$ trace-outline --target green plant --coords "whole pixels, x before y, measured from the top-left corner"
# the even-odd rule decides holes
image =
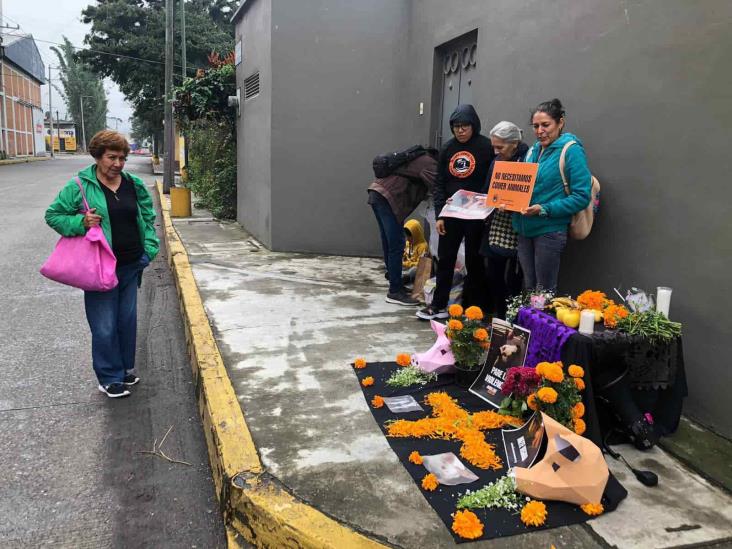
[[[450,346],[456,363],[461,365],[464,369],[471,370],[479,368],[480,358],[488,347],[488,331],[482,326],[483,312],[478,306],[469,307],[464,311],[460,305],[454,304],[449,309],[450,318],[447,323],[446,335],[450,342]]]
[[[486,508],[495,509],[500,508],[512,511],[518,511],[521,505],[522,498],[515,490],[516,488],[514,479],[510,476],[506,475],[476,491],[468,491],[458,499],[457,506],[458,509],[475,508]]]
[[[671,321],[664,315],[656,311],[649,310],[642,312],[635,312],[617,321],[617,328],[631,335],[636,335],[653,341],[658,340],[666,342],[681,335],[681,323]]]
[[[386,383],[389,387],[406,387],[419,384],[420,385],[425,385],[429,382],[437,379],[437,375],[423,372],[414,366],[409,366],[400,368],[390,376]]]

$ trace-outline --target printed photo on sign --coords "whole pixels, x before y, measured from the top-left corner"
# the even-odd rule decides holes
[[[506,373],[510,368],[523,366],[527,353],[530,335],[530,331],[516,325],[512,325],[501,319],[493,319],[491,326],[491,332],[490,343],[487,358],[481,372],[471,387],[469,391],[499,409],[504,396],[501,390]]]
[[[541,414],[536,411],[527,422],[522,426],[516,429],[506,429],[502,430],[507,469],[517,467],[529,468],[534,462],[540,452],[544,436],[544,427]]]
[[[479,477],[465,467],[455,454],[450,452],[436,455],[422,456],[424,466],[429,472],[434,474],[440,484],[453,486],[459,484],[467,484],[476,481]]]
[[[520,212],[529,207],[539,164],[518,162],[495,161],[487,196],[487,205],[494,207],[504,206],[506,210]]]
[[[458,190],[447,200],[438,217],[450,217],[469,220],[483,220],[494,211],[494,207],[486,205],[486,195],[464,190]]]
[[[388,408],[393,413],[403,413],[417,411],[423,411],[423,409],[419,403],[410,395],[403,395],[405,396],[389,397],[383,397],[384,402]]]

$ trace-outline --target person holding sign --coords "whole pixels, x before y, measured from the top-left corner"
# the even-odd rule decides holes
[[[485,297],[483,261],[479,253],[484,221],[442,217],[441,213],[449,197],[459,190],[465,190],[480,193],[484,192],[488,169],[495,155],[488,138],[480,134],[481,122],[473,106],[468,104],[457,105],[450,117],[450,125],[454,138],[449,140],[442,149],[438,161],[438,171],[434,192],[434,206],[437,217],[436,228],[439,235],[436,286],[431,304],[417,312],[417,317],[426,320],[448,317],[447,307],[457,255],[461,243],[465,238],[465,260],[467,271],[463,300],[463,304],[484,307]]]
[[[539,288],[554,292],[557,286],[561,254],[567,242],[567,231],[573,215],[586,208],[590,204],[592,178],[582,144],[576,136],[570,133],[564,133],[565,121],[565,111],[559,98],[538,104],[532,115],[532,125],[537,141],[527,154],[526,162],[538,163],[538,170],[530,205],[518,214],[513,214],[513,226],[518,234],[518,256],[524,275],[524,288],[529,289]],[[562,149],[570,141],[576,141],[567,151],[564,170],[569,186],[569,194],[565,193],[559,162]]]

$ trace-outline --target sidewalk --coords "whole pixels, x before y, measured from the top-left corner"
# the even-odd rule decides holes
[[[386,285],[380,260],[270,252],[234,223],[213,221],[206,212],[197,211],[192,218],[174,220],[173,237],[180,235],[221,356],[263,467],[274,483],[319,511],[369,538],[401,547],[436,548],[454,546],[452,538],[391,451],[370,413],[349,363],[358,355],[372,361],[391,360],[397,353],[425,349],[434,341],[429,325],[414,319],[414,310],[384,303]],[[732,537],[732,498],[658,448],[645,454],[622,449],[629,462],[658,472],[661,484],[655,489],[645,488],[612,460],[609,464],[630,494],[617,510],[589,523],[474,544],[470,547],[639,547],[669,547],[716,542]],[[251,540],[257,538],[258,527],[246,517],[258,503],[249,501],[243,510],[228,509]],[[325,542],[308,546],[338,546]]]

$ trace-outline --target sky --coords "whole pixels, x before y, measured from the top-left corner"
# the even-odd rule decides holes
[[[82,46],[84,37],[90,27],[82,23],[80,19],[81,11],[87,6],[94,3],[93,0],[1,0],[3,17],[2,23],[6,25],[20,25],[22,31],[32,34],[36,39],[58,43],[62,42],[62,36],[66,36],[74,45]],[[120,131],[129,132],[130,126],[129,118],[133,115],[131,105],[127,102],[115,83],[106,78],[104,84],[108,98],[108,116],[107,125],[112,128],[118,127]],[[38,41],[36,43],[46,66],[46,74],[48,74],[48,65],[57,66],[58,62],[55,54],[49,48],[54,44]],[[66,110],[65,105],[54,88],[52,100],[54,111],[58,110],[62,119]],[[42,86],[43,111],[48,111],[48,86]],[[122,118],[122,122],[117,122],[110,117]],[[52,77],[56,77],[58,72],[52,70]]]

